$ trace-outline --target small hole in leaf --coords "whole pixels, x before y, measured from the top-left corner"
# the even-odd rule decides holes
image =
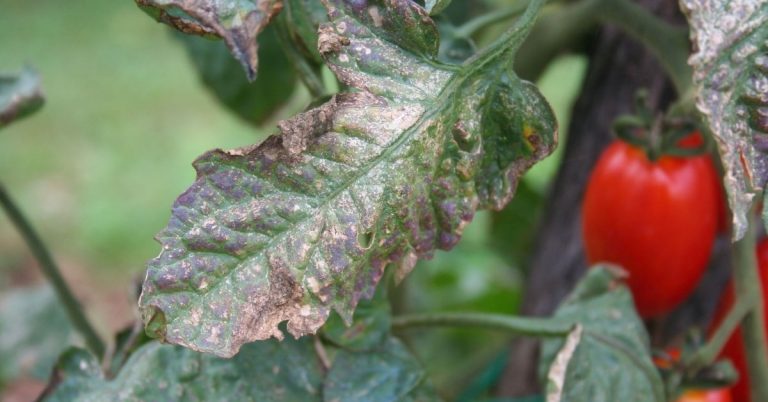
[[[359,234],[358,237],[358,241],[360,245],[363,249],[369,249],[373,244],[374,237],[374,233],[371,231],[367,231],[367,232]]]

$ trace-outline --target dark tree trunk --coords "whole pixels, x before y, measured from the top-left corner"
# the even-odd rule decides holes
[[[550,315],[584,273],[586,266],[580,230],[580,206],[586,182],[599,154],[612,139],[611,123],[617,116],[633,111],[635,92],[642,87],[648,89],[650,106],[655,110],[663,110],[675,97],[674,89],[656,60],[643,46],[611,27],[603,27],[595,34],[587,51],[590,58],[588,71],[581,94],[574,106],[562,163],[546,203],[544,214],[537,233],[530,263],[521,314],[539,316]],[[514,342],[508,366],[497,391],[501,396],[519,396],[540,392],[536,370],[539,344],[533,339],[519,339]],[[654,333],[666,338],[678,335],[681,329],[693,323],[699,323],[711,316],[712,298],[694,296],[691,301],[668,319],[654,323]],[[675,23],[682,21],[676,2],[665,0],[641,0],[637,2]],[[714,259],[719,267],[707,276],[702,286],[720,290],[728,258],[721,255]],[[719,246],[721,252],[729,247]]]

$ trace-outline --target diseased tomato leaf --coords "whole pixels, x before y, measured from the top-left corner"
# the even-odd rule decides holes
[[[383,344],[389,335],[391,326],[391,309],[387,296],[387,286],[380,284],[377,288],[375,295],[371,300],[362,300],[356,308],[352,326],[347,325],[338,315],[331,315],[321,331],[321,337],[332,344],[353,351],[364,351],[371,350]]]
[[[554,316],[566,320],[572,320],[575,324],[574,329],[566,339],[547,339],[542,343],[541,372],[547,381],[547,402],[571,401],[602,402],[624,401],[629,402],[666,402],[662,381],[651,360],[649,340],[643,324],[634,310],[631,294],[625,286],[617,282],[621,276],[615,268],[595,267],[590,269],[567,300],[559,307]]]
[[[35,112],[41,108],[44,102],[39,77],[35,71],[30,68],[24,68],[20,74],[16,75],[0,75],[0,129],[15,121]]]
[[[715,0],[682,0],[681,5],[688,18],[696,51],[689,60],[694,70],[694,84],[697,90],[697,106],[706,117],[715,137],[725,169],[724,181],[733,215],[734,240],[740,239],[747,228],[747,216],[755,196],[764,190],[768,176],[768,1],[736,0],[729,1]],[[768,215],[763,219],[768,222]]]
[[[283,336],[277,325],[287,320],[287,330],[295,336],[316,332],[333,308],[348,324],[360,298],[371,298],[387,264],[396,264],[400,278],[409,272],[419,258],[430,258],[436,249],[449,249],[457,243],[464,227],[480,208],[500,209],[511,199],[521,173],[553,150],[557,129],[552,110],[534,86],[517,78],[510,69],[514,53],[533,23],[542,1],[536,0],[499,43],[461,67],[443,65],[436,60],[438,37],[436,27],[423,8],[409,0],[383,1],[326,1],[330,22],[320,27],[318,45],[321,54],[341,82],[352,89],[318,107],[279,124],[281,133],[256,146],[228,151],[217,150],[206,153],[194,163],[199,179],[176,201],[169,226],[157,236],[163,252],[149,263],[140,303],[148,333],[165,341],[224,356],[233,356],[244,342]]]
[[[219,38],[224,40],[233,56],[241,63],[249,80],[255,79],[258,67],[258,48],[257,37],[270,21],[282,8],[282,0],[135,0],[139,7],[160,22],[166,23],[180,31],[188,34]]]
[[[175,35],[184,45],[204,84],[218,100],[244,120],[255,125],[262,124],[271,117],[276,110],[289,100],[293,93],[297,79],[295,71],[284,54],[273,28],[267,27],[260,36],[260,46],[258,50],[261,59],[270,61],[261,66],[257,79],[251,83],[240,73],[241,67],[230,55],[224,43],[217,41],[213,41],[181,34]]]

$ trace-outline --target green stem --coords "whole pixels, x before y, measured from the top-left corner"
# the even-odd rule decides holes
[[[499,314],[450,312],[448,313],[431,313],[402,315],[394,317],[392,321],[392,329],[402,329],[421,326],[475,327],[507,331],[519,335],[547,337],[558,337],[567,336],[573,328],[573,323],[553,319],[520,317]]]
[[[286,13],[282,13],[276,17],[274,22],[278,35],[278,39],[283,49],[286,56],[293,66],[303,84],[304,84],[314,99],[316,99],[326,95],[327,91],[316,67],[310,64],[308,61],[295,46],[295,43],[292,38],[284,15]]]
[[[647,10],[629,0],[603,0],[600,7],[596,8],[599,18],[606,22],[615,24],[632,36],[639,40],[654,53],[670,77],[680,95],[685,94],[691,85],[692,77],[692,71],[687,62],[687,57],[690,51],[687,29],[669,24],[655,16]]]
[[[0,182],[0,203],[35,257],[39,264],[44,274],[51,283],[60,301],[63,305],[73,325],[80,333],[91,351],[101,358],[104,354],[105,348],[104,344],[86,317],[81,306],[67,285],[45,245],[19,209],[13,202],[3,186]]]
[[[524,79],[534,81],[545,71],[547,65],[556,57],[562,53],[563,49],[572,48],[578,44],[590,30],[594,28],[597,21],[596,12],[603,0],[583,0],[558,6],[554,11],[542,15],[538,22],[533,28],[528,38],[522,45],[515,57],[515,71]]]
[[[754,300],[750,300],[745,297],[740,297],[731,308],[725,318],[718,327],[707,343],[693,354],[684,365],[693,373],[694,373],[715,362],[720,353],[727,342],[747,314],[755,305]]]
[[[480,16],[469,21],[457,28],[455,32],[458,37],[469,38],[481,30],[489,26],[506,20],[518,16],[525,10],[528,5],[528,1],[518,1],[512,6],[496,10]]]
[[[734,286],[737,305],[744,298],[752,307],[743,320],[741,325],[746,354],[748,373],[750,380],[752,401],[768,401],[768,345],[766,341],[763,298],[756,255],[756,235],[754,229],[754,214],[750,213],[749,218],[749,226],[744,237],[735,246]]]

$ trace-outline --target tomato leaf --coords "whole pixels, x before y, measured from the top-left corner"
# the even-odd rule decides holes
[[[322,338],[335,345],[354,351],[364,351],[371,350],[383,344],[389,336],[391,325],[391,308],[387,296],[387,286],[379,285],[374,296],[371,300],[362,300],[356,308],[352,325],[348,326],[339,315],[332,315],[322,329]]]
[[[44,100],[40,84],[39,77],[36,72],[29,68],[25,68],[19,75],[12,76],[8,75],[0,75],[0,128],[5,127],[15,120],[22,118],[37,111],[42,107]]]
[[[54,364],[58,355],[76,338],[63,306],[58,301],[52,289],[48,285],[39,287],[15,289],[7,292],[0,301],[0,389],[2,384],[23,377],[46,378]]]
[[[590,270],[571,295],[557,310],[554,317],[574,321],[576,325],[566,340],[556,339],[545,340],[542,344],[542,372],[547,374],[547,402],[568,401],[608,402],[615,401],[646,401],[665,402],[665,396],[662,381],[651,360],[649,340],[642,322],[634,311],[631,294],[626,287],[617,283],[618,273],[614,268],[596,267]]]
[[[320,0],[284,0],[286,17],[288,22],[287,27],[290,32],[291,40],[298,44],[305,57],[315,63],[322,63],[322,58],[317,48],[318,30],[319,25],[328,21],[327,13]]]
[[[333,360],[330,367],[324,368],[311,338],[305,338],[300,340],[268,341],[248,345],[233,359],[225,359],[199,353],[179,347],[151,342],[138,349],[114,378],[108,379],[102,371],[96,358],[84,350],[73,347],[63,354],[55,368],[52,380],[41,400],[49,402],[124,401],[228,401],[257,402],[266,401],[281,402],[303,401],[310,402],[335,401],[435,401],[439,400],[426,379],[423,369],[396,338],[389,338],[380,346],[373,350],[358,353],[343,349],[333,350]]]
[[[428,11],[430,15],[435,15],[440,13],[449,6],[452,0],[425,0],[425,7],[427,11]]]
[[[297,78],[296,74],[282,50],[273,28],[267,27],[260,36],[261,45],[258,50],[260,58],[269,62],[261,66],[258,77],[255,81],[250,82],[240,73],[241,67],[230,55],[225,45],[221,42],[178,34],[177,38],[182,41],[203,83],[218,100],[244,120],[257,125],[265,122],[281,106],[292,96]]]
[[[241,63],[249,80],[255,79],[258,66],[258,44],[256,38],[269,22],[282,8],[282,0],[135,0],[138,6],[158,21],[169,25],[184,33],[188,34],[220,38],[224,40],[233,56]]]
[[[322,367],[314,353],[311,338],[299,341],[288,340],[283,342],[272,341],[249,345],[235,359],[224,359],[202,354],[176,346],[162,345],[156,342],[147,343],[133,354],[114,379],[107,379],[95,357],[82,349],[72,348],[62,356],[56,366],[51,384],[42,400],[47,401],[169,401],[319,401],[322,384]]]
[[[233,356],[244,342],[283,336],[277,325],[287,320],[287,330],[295,336],[316,332],[333,309],[349,324],[359,299],[370,298],[386,266],[394,262],[401,278],[411,270],[418,258],[430,258],[436,249],[450,249],[458,242],[463,229],[479,208],[501,209],[512,197],[521,172],[551,152],[556,141],[556,124],[552,111],[535,86],[516,77],[510,69],[514,53],[530,28],[542,1],[534,1],[528,11],[498,43],[460,68],[442,65],[435,59],[438,47],[437,28],[422,8],[410,0],[370,1],[362,8],[357,1],[327,0],[330,22],[320,27],[319,48],[336,77],[352,90],[336,95],[329,102],[278,124],[281,132],[257,146],[228,151],[214,150],[196,160],[197,182],[176,200],[169,226],[157,236],[163,252],[149,264],[140,304],[148,332],[164,341],[223,356]]]
[[[324,383],[323,395],[325,401],[347,402],[368,401],[434,401],[439,400],[434,390],[426,379],[426,375],[421,366],[399,340],[390,337],[383,345],[371,351],[357,353],[342,349],[338,351],[333,364],[329,371]]]
[[[697,107],[706,117],[715,137],[725,169],[724,181],[733,215],[734,239],[740,239],[747,228],[747,216],[755,196],[764,189],[768,178],[768,89],[768,1],[735,0],[726,2],[719,0],[682,0],[681,5],[688,18],[696,51],[689,60],[694,70],[694,84],[697,90]]]

